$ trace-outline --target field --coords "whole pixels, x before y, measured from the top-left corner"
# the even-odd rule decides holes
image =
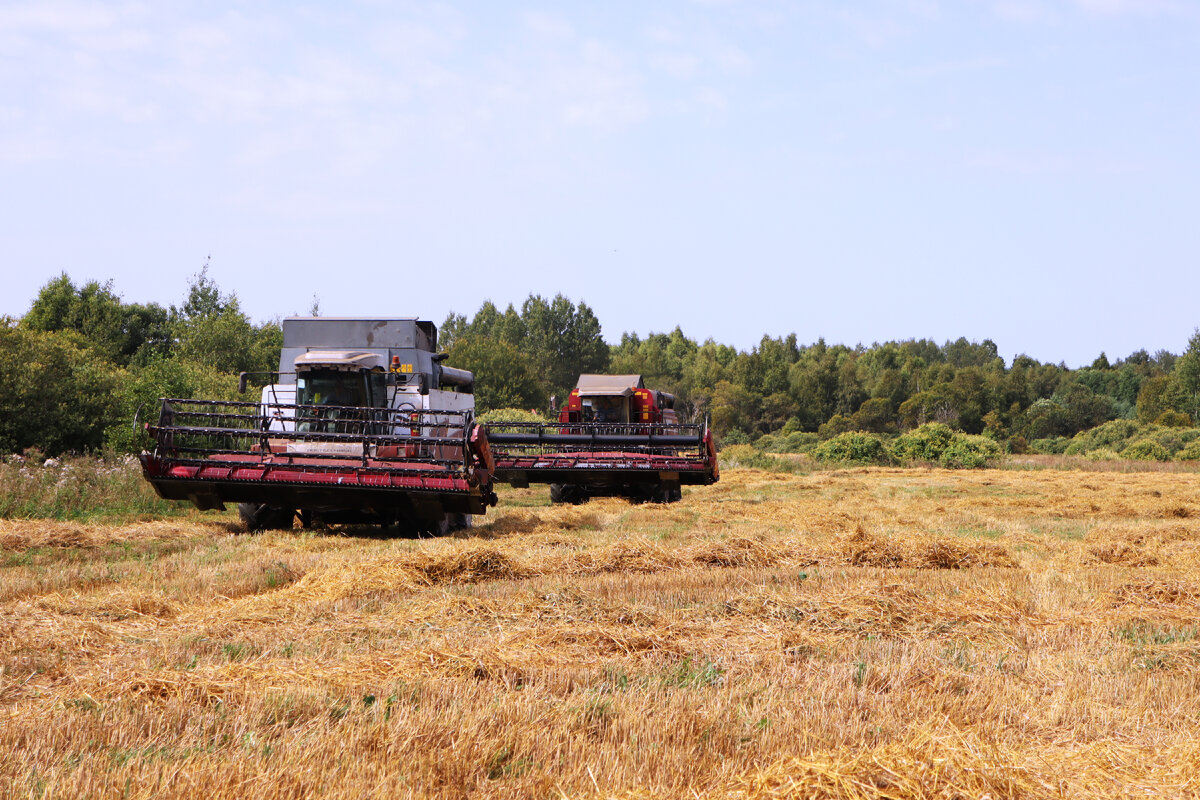
[[[601,499],[582,506],[549,507],[545,489],[509,490],[487,520],[450,538],[393,540],[366,529],[245,535],[231,516],[119,524],[0,520],[0,796],[7,797],[724,797],[1051,798],[1200,796],[1200,473],[1184,471],[1142,472],[1023,469],[960,471],[874,468],[792,474],[730,469],[716,486],[685,490],[683,502],[664,507]]]

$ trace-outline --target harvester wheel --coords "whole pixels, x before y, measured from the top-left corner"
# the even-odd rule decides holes
[[[459,513],[446,513],[436,527],[436,535],[445,535],[457,530],[471,527],[471,515]]]
[[[643,497],[644,501],[667,504],[680,501],[682,494],[681,489],[678,485],[668,484],[652,486]]]
[[[239,516],[249,531],[256,531],[282,529],[291,529],[295,513],[293,509],[285,509],[264,504],[243,503],[238,506]]]
[[[581,504],[587,501],[588,496],[585,490],[578,486],[570,484],[550,484],[550,498],[552,504]]]

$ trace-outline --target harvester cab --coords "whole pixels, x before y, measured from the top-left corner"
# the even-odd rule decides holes
[[[548,482],[553,502],[582,502],[595,495],[618,495],[640,500],[672,502],[681,498],[681,484],[706,485],[719,480],[715,446],[706,423],[679,424],[672,394],[646,388],[641,375],[594,375],[582,374],[559,413],[558,423],[495,422],[488,425],[489,444],[494,454],[496,479],[517,486]]]
[[[469,523],[468,514],[480,514],[497,501],[492,488],[492,462],[484,432],[474,423],[474,376],[469,372],[442,366],[443,355],[436,354],[436,327],[430,322],[412,319],[311,318],[284,319],[280,365],[273,381],[262,388],[259,402],[164,399],[158,425],[148,426],[157,446],[142,456],[143,472],[162,497],[192,500],[199,508],[218,508],[235,501],[249,528],[290,527],[297,513],[302,523],[372,521],[433,533]]]
[[[646,389],[641,375],[584,375],[580,376],[559,415],[560,422],[567,423],[578,422],[635,425],[641,424],[672,425],[678,424],[674,405],[675,397],[667,392]]]

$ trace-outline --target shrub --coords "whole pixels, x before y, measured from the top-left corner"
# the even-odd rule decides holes
[[[731,466],[748,466],[751,461],[755,460],[760,454],[749,444],[731,444],[722,447],[720,451],[720,460],[724,465]]]
[[[1166,461],[1170,459],[1170,452],[1161,444],[1149,438],[1144,438],[1133,442],[1120,453],[1121,457],[1130,460],[1153,461]]]
[[[943,423],[928,423],[901,435],[893,442],[892,453],[898,461],[917,461],[938,462],[945,450],[955,438],[956,432]]]
[[[751,441],[749,436],[744,432],[739,429],[731,429],[721,437],[719,444],[721,447],[739,445],[749,445]]]
[[[834,414],[828,421],[820,425],[818,429],[818,435],[823,439],[829,439],[841,434],[852,431],[856,429],[856,425],[850,418],[840,414]]]
[[[753,447],[760,451],[767,452],[778,452],[778,448],[782,437],[778,434],[763,434],[753,441]]]
[[[1001,455],[1000,445],[986,436],[962,434],[940,423],[930,423],[898,437],[892,445],[892,453],[897,461],[915,461],[935,463],[947,468],[980,468]]]
[[[0,453],[19,452],[35,446],[52,456],[71,451],[77,452],[97,450],[104,445],[104,429],[120,417],[116,395],[124,377],[121,371],[99,357],[76,334],[42,333],[7,326],[6,320],[0,320],[0,384],[3,388],[3,407],[0,416]]]
[[[477,421],[481,424],[494,423],[500,421],[515,422],[545,423],[549,421],[538,412],[520,408],[496,408],[481,414],[477,417]]]
[[[789,433],[765,434],[755,442],[755,447],[761,451],[773,453],[799,453],[811,451],[820,441],[820,437],[818,433],[796,431]]]
[[[1093,461],[1107,461],[1120,459],[1120,453],[1110,448],[1100,448],[1086,453],[1086,459]]]
[[[802,421],[797,417],[793,416],[788,419],[780,432],[785,435],[803,431],[803,426]]]
[[[1163,411],[1154,421],[1154,425],[1173,428],[1188,428],[1192,426],[1192,419],[1188,414],[1172,410]]]
[[[784,438],[779,452],[786,453],[798,453],[809,452],[821,441],[818,433],[797,431],[789,434]]]
[[[946,468],[982,468],[990,461],[999,457],[1001,448],[989,437],[958,434],[942,453],[938,460],[939,465]]]
[[[1130,441],[1144,433],[1144,428],[1133,420],[1119,419],[1107,422],[1090,430],[1080,432],[1072,438],[1062,452],[1068,455],[1082,455],[1099,448],[1106,448],[1119,451],[1125,448]]]
[[[846,432],[816,446],[813,451],[813,456],[823,462],[833,462],[849,464],[887,464],[891,461],[886,444],[878,435],[860,432]]]
[[[1060,455],[1065,452],[1071,441],[1068,437],[1048,437],[1046,438],[1035,439],[1029,443],[1029,448],[1034,454],[1049,455]]]
[[[135,416],[139,422],[156,422],[160,411],[159,398],[186,398],[224,400],[257,401],[260,395],[254,389],[241,396],[237,391],[238,379],[235,375],[223,374],[208,366],[192,362],[156,357],[150,359],[141,367],[127,371],[116,395],[121,409],[119,417],[105,429],[105,448],[118,453],[131,453],[147,447],[149,442],[140,425],[134,426]]]
[[[1166,450],[1170,456],[1180,451],[1200,434],[1200,430],[1189,428],[1165,428],[1157,426],[1151,426],[1147,436]]]
[[[719,455],[721,468],[746,467],[781,472],[794,472],[804,469],[803,465],[796,463],[791,460],[776,458],[760,451],[748,444],[734,444],[722,448]]]
[[[1178,461],[1187,461],[1200,460],[1200,439],[1196,439],[1191,442],[1185,447],[1179,451],[1174,455],[1174,459]]]

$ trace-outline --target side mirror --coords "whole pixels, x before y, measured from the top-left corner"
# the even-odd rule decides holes
[[[241,372],[239,375],[239,379],[238,388],[239,394],[243,394],[246,392],[248,380],[248,372]]]

